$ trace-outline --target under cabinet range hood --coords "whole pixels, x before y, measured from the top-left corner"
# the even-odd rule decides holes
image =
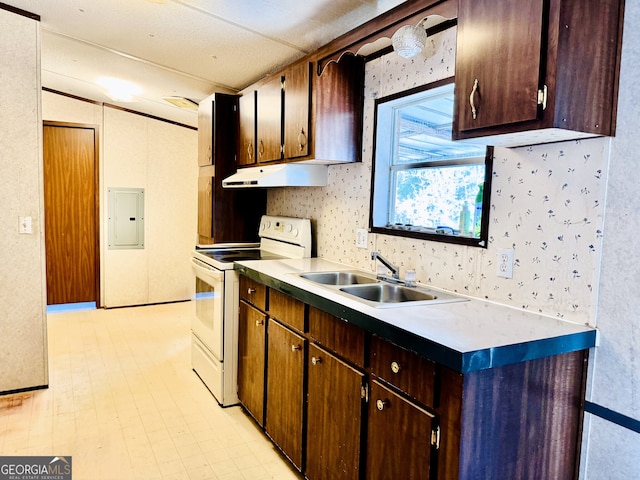
[[[237,173],[223,180],[222,184],[224,188],[292,187],[326,186],[328,182],[328,166],[316,164],[302,164],[290,163],[265,166],[253,167],[238,169]]]

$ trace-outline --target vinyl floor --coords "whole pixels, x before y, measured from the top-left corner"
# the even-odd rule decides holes
[[[189,326],[193,308],[192,301],[162,305],[48,313],[49,388],[29,392],[0,396],[0,456],[21,455],[72,456],[73,480],[183,479],[196,480],[223,480],[300,479],[277,450],[240,407],[221,408],[191,368]]]

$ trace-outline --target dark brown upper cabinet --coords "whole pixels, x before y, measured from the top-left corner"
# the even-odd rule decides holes
[[[258,229],[261,215],[266,211],[266,192],[258,189],[242,193],[222,188],[222,180],[236,172],[236,149],[238,134],[238,96],[219,93],[214,93],[199,103],[198,157],[198,221],[197,225],[198,243],[205,244],[231,242],[258,241]]]
[[[275,75],[257,89],[257,108],[256,121],[257,137],[256,141],[257,155],[257,159],[259,163],[269,162],[281,159],[282,153],[282,88],[283,78],[279,75]]]
[[[453,131],[454,140],[510,134],[496,138],[495,145],[518,145],[570,139],[596,135],[614,136],[623,10],[622,0],[586,0],[579,3],[563,0],[496,0],[492,1],[460,0],[458,7],[458,24],[456,58],[456,86]]]
[[[311,88],[310,79],[311,64],[307,62],[301,62],[291,67],[285,74],[283,87],[284,91],[284,139],[283,156],[290,159],[307,156],[309,147],[310,103]]]
[[[256,83],[243,91],[240,102],[240,137],[238,157],[238,166],[249,166],[259,164],[296,161],[321,161],[325,163],[359,162],[361,155],[362,116],[363,103],[364,58],[351,55],[346,55],[338,61],[325,65],[321,73],[316,70],[317,63],[309,58],[293,64],[283,70]]]
[[[248,166],[253,165],[257,162],[256,155],[256,90],[250,90],[239,97],[239,150],[237,156],[237,166]]]

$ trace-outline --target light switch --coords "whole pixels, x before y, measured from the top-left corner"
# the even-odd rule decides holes
[[[19,218],[19,233],[22,234],[32,234],[32,217],[30,216],[22,216],[20,217]]]

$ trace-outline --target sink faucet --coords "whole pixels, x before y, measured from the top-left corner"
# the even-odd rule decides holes
[[[392,271],[392,275],[393,279],[398,280],[400,279],[399,274],[399,268],[391,263],[376,251],[371,251],[371,258],[373,261],[378,260],[389,269]]]

